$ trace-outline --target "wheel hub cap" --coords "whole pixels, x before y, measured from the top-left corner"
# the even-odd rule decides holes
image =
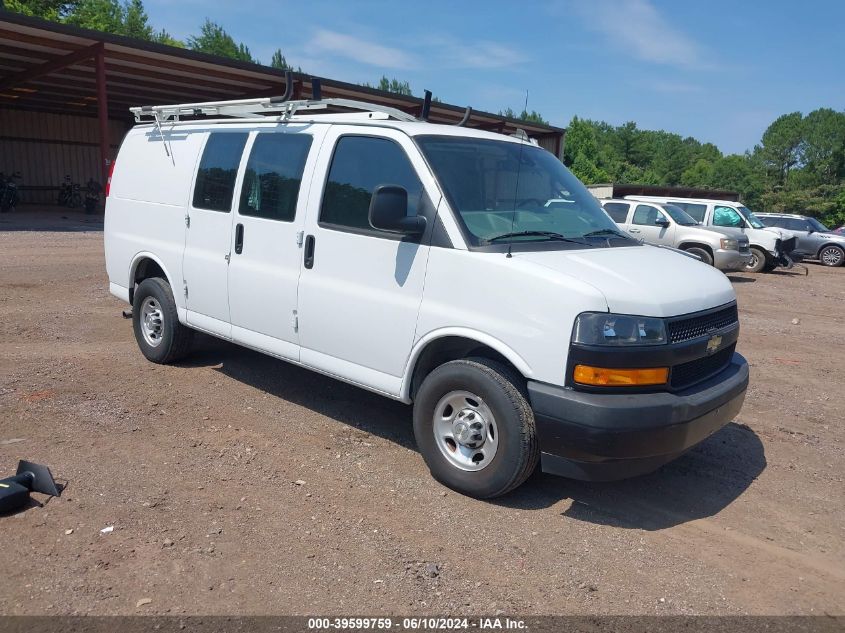
[[[433,429],[437,445],[441,453],[451,465],[465,471],[478,471],[489,465],[498,450],[498,431],[493,413],[478,395],[465,391],[453,391],[446,394],[438,403],[434,411]]]
[[[140,319],[141,332],[146,343],[152,347],[156,347],[161,344],[163,332],[163,313],[160,305],[154,297],[147,297],[142,304]]]

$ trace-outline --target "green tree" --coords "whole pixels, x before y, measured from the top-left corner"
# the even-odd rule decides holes
[[[144,7],[142,0],[129,0],[124,4],[123,11],[123,25],[121,34],[131,37],[147,40],[152,40],[154,35],[153,29],[149,24],[149,19]]]
[[[799,111],[780,116],[767,128],[762,137],[761,156],[779,184],[783,184],[787,182],[790,170],[799,163],[802,140],[802,115]]]
[[[152,35],[152,40],[158,43],[181,48],[185,48],[185,43],[173,37],[165,30],[162,29]]]
[[[72,12],[65,18],[65,22],[74,25],[113,34],[123,34],[125,25],[125,7],[116,0],[80,0]]]
[[[77,3],[76,1],[69,2],[54,0],[5,0],[5,9],[22,14],[49,20],[60,21],[73,11]],[[4,5],[0,2],[0,9]]]
[[[805,168],[819,184],[835,184],[845,178],[845,112],[840,112],[827,108],[822,108],[809,113],[802,122],[803,135],[802,158]]]
[[[245,44],[236,42],[225,30],[222,26],[206,18],[200,30],[200,35],[190,36],[187,41],[188,48],[196,51],[248,62],[257,63],[250,53],[249,49]]]
[[[296,68],[289,64],[279,48],[272,55],[270,66],[278,69],[294,71],[301,73],[302,71],[301,67],[297,66]]]

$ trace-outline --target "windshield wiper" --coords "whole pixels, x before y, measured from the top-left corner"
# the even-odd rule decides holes
[[[588,243],[566,237],[561,234],[551,231],[529,230],[524,231],[510,232],[490,238],[486,241],[491,242],[507,238],[526,236],[535,236],[546,237],[551,240],[556,240],[574,243],[587,246],[591,245]]]
[[[586,237],[609,236],[614,236],[622,238],[631,239],[630,236],[618,231],[611,229],[601,229],[586,233],[582,237],[588,238]]]

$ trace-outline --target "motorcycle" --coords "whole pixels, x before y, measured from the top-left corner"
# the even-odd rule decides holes
[[[20,200],[20,195],[16,181],[22,179],[21,172],[15,172],[7,178],[4,174],[0,173],[0,212],[4,212],[14,211]]]
[[[58,204],[72,209],[81,207],[83,203],[80,185],[73,182],[70,175],[66,175],[59,189]]]
[[[92,178],[90,178],[86,185],[85,204],[85,213],[90,215],[95,213],[99,201],[100,193],[102,188],[99,182],[96,181]]]

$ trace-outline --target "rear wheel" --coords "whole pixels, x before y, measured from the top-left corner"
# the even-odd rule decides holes
[[[701,247],[692,246],[690,247],[686,247],[684,250],[689,253],[695,255],[704,263],[711,266],[713,265],[713,258],[707,250]]]
[[[767,260],[765,252],[756,247],[751,247],[751,257],[745,268],[746,272],[758,273],[764,270],[767,264]]]
[[[420,451],[434,478],[452,489],[476,498],[490,498],[502,495],[519,486],[535,470],[539,457],[534,417],[528,401],[522,377],[504,365],[487,359],[475,358],[448,362],[435,369],[424,380],[416,396],[414,407],[414,433]]]
[[[148,360],[161,364],[171,363],[184,357],[189,351],[193,336],[193,330],[182,325],[178,319],[176,305],[169,284],[161,278],[149,278],[142,281],[134,293],[133,302],[133,328],[136,340],[141,351]]]
[[[845,252],[841,247],[833,245],[830,245],[823,247],[819,253],[819,259],[822,264],[826,266],[833,267],[841,266],[845,261]]]

